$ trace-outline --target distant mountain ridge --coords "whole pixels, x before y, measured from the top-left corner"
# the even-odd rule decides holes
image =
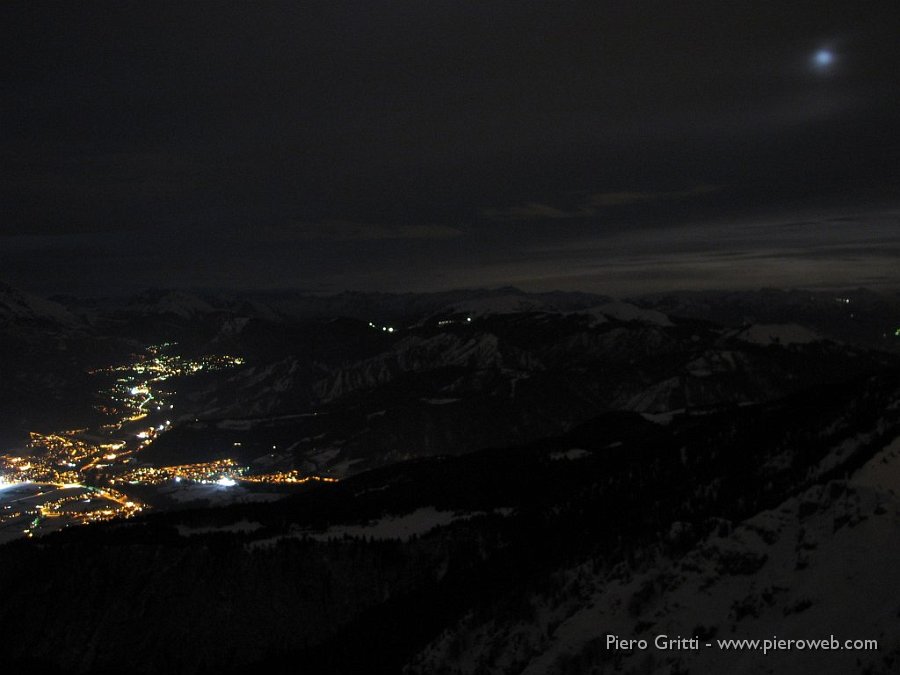
[[[0,325],[5,324],[9,327],[15,324],[32,326],[49,327],[57,326],[64,327],[73,327],[79,324],[77,317],[61,304],[19,290],[0,282]]]
[[[191,353],[231,353],[245,357],[242,369],[179,384],[175,428],[147,449],[148,461],[175,463],[227,457],[277,468],[327,472],[340,476],[411,457],[464,452],[490,445],[523,442],[564,430],[606,410],[627,410],[651,414],[760,402],[847,374],[877,371],[884,359],[852,347],[829,343],[826,336],[799,325],[787,328],[766,324],[723,328],[702,318],[687,319],[652,308],[581,293],[528,294],[513,288],[413,295],[343,293],[336,296],[223,297],[159,290],[113,301],[73,302],[70,314],[81,316],[82,340],[29,340],[35,359],[20,359],[6,385],[11,402],[22,389],[34,390],[34,403],[15,403],[30,407],[5,425],[19,435],[40,422],[42,369],[65,355],[67,368],[97,364],[96,344],[120,354],[156,342],[179,342],[177,349]],[[55,379],[43,397],[64,395]],[[74,397],[89,402],[94,393],[83,389]]]
[[[862,289],[834,291],[817,291],[763,289],[755,291],[692,291],[652,294],[636,298],[632,301],[643,307],[652,308],[671,315],[708,320],[725,326],[746,327],[756,324],[776,325],[795,324],[833,340],[875,349],[898,352],[900,347],[900,294]]]

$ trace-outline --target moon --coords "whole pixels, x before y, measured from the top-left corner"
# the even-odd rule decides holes
[[[831,66],[832,66],[835,60],[835,55],[830,49],[824,48],[816,51],[812,57],[812,64],[819,70],[827,70]]]

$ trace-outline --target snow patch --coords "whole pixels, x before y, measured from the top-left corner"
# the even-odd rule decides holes
[[[357,537],[366,537],[379,540],[399,539],[407,542],[411,537],[423,535],[439,526],[447,525],[462,516],[450,511],[440,511],[433,507],[423,507],[402,516],[388,516],[364,525],[342,525],[330,527],[323,532],[310,535],[311,538],[322,541],[342,538],[346,536]]]
[[[560,460],[579,460],[591,456],[592,452],[581,448],[574,448],[564,451],[554,452],[550,454],[550,459],[555,461]]]

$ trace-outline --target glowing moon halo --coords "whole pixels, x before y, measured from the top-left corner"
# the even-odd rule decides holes
[[[831,50],[822,48],[816,51],[812,57],[812,61],[815,67],[821,70],[827,69],[832,66],[835,60],[835,55]]]

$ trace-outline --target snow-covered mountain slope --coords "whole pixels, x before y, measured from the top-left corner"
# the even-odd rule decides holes
[[[793,496],[736,524],[722,518],[710,533],[682,552],[680,544],[699,523],[673,521],[661,545],[651,545],[629,562],[605,565],[597,560],[557,571],[552,582],[553,594],[537,593],[524,601],[530,608],[527,620],[469,615],[419,654],[407,668],[406,673],[521,673],[525,675],[548,675],[574,672],[667,674],[674,673],[815,673],[839,675],[850,672],[893,674],[900,652],[900,598],[888,590],[896,587],[900,551],[900,437],[889,435],[848,478],[830,479],[813,469],[808,476],[824,478]],[[857,453],[881,432],[896,434],[897,400],[873,428],[874,436],[861,436],[822,451],[822,468],[835,468],[828,456]],[[837,639],[838,651],[796,648],[782,651],[727,647],[722,641],[748,639],[830,640]],[[658,637],[698,639],[694,647],[659,649],[655,643]],[[646,647],[619,648],[606,636],[646,641]],[[848,640],[875,640],[878,648],[854,649],[844,644]]]
[[[489,289],[465,289],[426,293],[368,293],[347,291],[328,296],[291,292],[279,292],[246,294],[249,299],[273,309],[286,318],[294,320],[308,320],[314,318],[347,317],[365,321],[388,322],[414,322],[428,316],[443,316],[471,311],[473,315],[527,311],[572,311],[586,308],[607,301],[607,297],[589,293],[559,292],[528,293],[512,286]]]
[[[359,321],[317,322],[278,360],[249,359],[249,365],[192,393],[180,406],[202,421],[155,444],[161,453],[167,445],[196,448],[206,445],[198,436],[218,420],[244,420],[248,431],[234,434],[222,449],[239,442],[249,454],[254,436],[273,436],[270,443],[293,449],[280,460],[321,471],[358,472],[389,461],[517,443],[556,433],[608,410],[626,410],[657,415],[680,410],[701,410],[773,400],[804,387],[878,369],[885,357],[829,343],[758,345],[735,336],[735,331],[684,321],[676,323],[645,309],[619,318],[581,311],[490,314],[469,320],[442,319],[389,332]],[[250,324],[236,338],[238,346],[252,338],[269,341],[273,327]]]
[[[137,298],[127,306],[130,311],[138,313],[163,314],[170,314],[184,318],[190,318],[215,311],[210,303],[196,295],[178,291],[168,291],[155,294],[146,294]]]
[[[60,304],[24,292],[4,284],[0,283],[0,327],[11,327],[15,325],[29,325],[38,324],[44,327],[50,328],[54,327],[69,328],[77,326],[80,322],[76,316]]]
[[[505,294],[474,298],[452,303],[442,309],[440,313],[453,313],[464,314],[474,317],[495,314],[508,314],[528,312],[555,311],[554,307],[545,300],[539,298],[531,297],[521,293]]]
[[[879,292],[863,289],[825,291],[764,289],[756,291],[690,291],[654,294],[632,300],[639,306],[658,310],[669,315],[710,321],[718,324],[741,329],[754,324],[768,326],[798,325],[813,332],[822,339],[888,351],[900,351],[900,295],[895,292]]]

